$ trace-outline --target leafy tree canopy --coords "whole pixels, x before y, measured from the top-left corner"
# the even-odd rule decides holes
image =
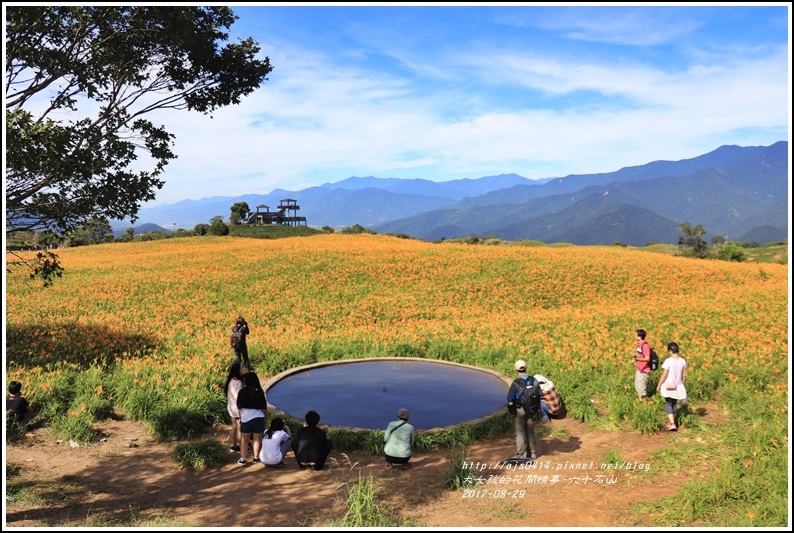
[[[67,242],[69,246],[77,246],[92,245],[113,242],[115,238],[108,220],[93,218],[86,222],[84,226],[71,230],[68,235]]]
[[[708,251],[709,247],[707,242],[702,238],[707,232],[700,224],[693,226],[688,222],[685,221],[677,226],[677,229],[684,234],[678,240],[678,244],[681,248],[684,254],[691,257],[704,258],[708,255]]]
[[[241,223],[241,221],[246,219],[250,210],[247,202],[237,202],[232,205],[230,209],[231,210],[230,221],[233,224],[237,224]]]
[[[209,235],[223,236],[228,235],[230,231],[227,225],[223,221],[223,217],[219,215],[212,218],[209,225],[208,230]]]
[[[256,59],[260,45],[250,38],[227,44],[229,27],[237,18],[229,7],[79,6],[7,6],[6,10],[6,230],[51,230],[65,233],[86,223],[90,219],[136,219],[141,202],[152,200],[164,183],[159,177],[169,161],[177,156],[172,150],[174,136],[144,117],[149,113],[163,109],[189,110],[208,114],[221,107],[239,103],[242,97],[257,89],[272,69],[268,58]],[[152,167],[141,170],[143,157]]]

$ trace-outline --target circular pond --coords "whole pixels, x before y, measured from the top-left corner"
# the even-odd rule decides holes
[[[315,409],[321,416],[321,424],[366,429],[384,429],[390,421],[396,420],[397,410],[404,407],[410,411],[410,423],[417,429],[429,429],[450,426],[488,416],[503,408],[509,384],[497,373],[461,364],[410,358],[388,359],[379,358],[321,363],[288,371],[274,377],[265,385],[268,403],[277,409],[295,418],[302,419],[307,411]]]

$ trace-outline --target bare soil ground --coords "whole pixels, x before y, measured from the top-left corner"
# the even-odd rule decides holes
[[[454,491],[444,488],[444,478],[451,465],[451,450],[414,454],[412,470],[383,470],[380,457],[334,451],[323,472],[300,470],[290,452],[286,467],[279,470],[258,465],[238,466],[239,455],[231,452],[225,465],[197,470],[179,468],[171,458],[177,443],[154,441],[141,423],[109,419],[99,425],[105,437],[100,443],[75,447],[52,437],[46,428],[33,429],[21,443],[6,448],[6,463],[20,466],[19,478],[45,496],[36,503],[14,499],[6,500],[5,525],[12,527],[67,527],[84,525],[87,519],[100,517],[106,523],[122,526],[127,515],[156,515],[192,527],[327,527],[329,519],[343,517],[348,487],[371,476],[380,503],[413,520],[418,527],[528,527],[593,527],[620,526],[628,508],[635,502],[653,500],[677,492],[688,479],[684,472],[671,476],[655,469],[650,454],[683,433],[662,433],[649,436],[596,430],[569,418],[538,426],[540,456],[534,469],[500,470],[497,463],[515,452],[513,436],[479,442],[469,447],[468,459],[473,463],[472,475],[483,479],[478,491]],[[611,451],[636,468],[603,469],[604,458]],[[218,431],[217,438],[225,440],[229,431]]]

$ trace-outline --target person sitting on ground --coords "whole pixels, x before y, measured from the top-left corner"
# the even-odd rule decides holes
[[[541,391],[541,421],[547,423],[551,421],[550,417],[556,415],[560,412],[562,405],[561,400],[552,381],[542,375],[538,374],[533,377],[539,382]]]
[[[412,454],[412,446],[415,440],[415,434],[414,427],[408,423],[410,414],[406,408],[400,408],[397,414],[398,420],[390,422],[387,427],[384,434],[384,453],[386,461],[383,469],[392,469],[395,464],[402,465],[402,469],[410,469],[412,466],[409,461]]]
[[[259,459],[264,465],[274,467],[282,467],[286,465],[283,459],[291,446],[291,431],[282,418],[276,417],[272,419],[269,429],[265,433],[259,455]]]
[[[298,464],[301,469],[310,467],[314,470],[322,470],[326,460],[332,449],[332,442],[328,439],[325,431],[317,426],[320,420],[320,415],[315,411],[311,410],[306,413],[304,426],[298,430],[296,437],[293,441],[291,446]]]
[[[32,407],[26,398],[21,394],[22,388],[21,382],[17,381],[11,381],[8,386],[8,395],[6,399],[6,404],[7,424],[16,424],[21,426],[26,430],[29,422],[33,415],[33,411]]]

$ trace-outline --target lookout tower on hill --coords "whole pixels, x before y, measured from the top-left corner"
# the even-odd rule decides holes
[[[294,226],[306,225],[306,217],[297,216],[297,211],[301,209],[297,204],[296,200],[287,198],[280,201],[276,211],[271,212],[269,206],[263,204],[256,207],[256,211],[250,214],[246,222],[248,224],[276,224]]]

